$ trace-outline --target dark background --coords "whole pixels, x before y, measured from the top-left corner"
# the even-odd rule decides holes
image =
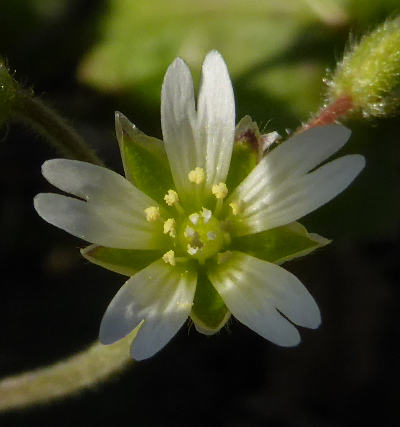
[[[399,191],[400,127],[398,118],[346,123],[354,133],[345,151],[362,153],[367,159],[367,168],[348,191],[302,221],[312,231],[334,239],[332,244],[313,255],[284,265],[302,280],[322,309],[323,324],[317,331],[301,330],[302,342],[297,348],[285,349],[269,343],[236,321],[216,336],[206,337],[184,327],[167,347],[150,360],[136,364],[126,372],[94,389],[60,402],[0,415],[0,426],[66,425],[204,426],[311,426],[398,425],[399,335]],[[1,213],[1,279],[0,322],[1,326],[0,373],[4,376],[48,364],[81,350],[96,338],[101,317],[112,297],[124,281],[123,277],[89,264],[79,256],[79,248],[85,244],[46,223],[34,212],[32,200],[36,193],[51,190],[39,172],[42,162],[58,154],[42,140],[17,123],[2,128],[0,151]],[[122,171],[113,128],[113,111],[121,110],[146,133],[160,137],[159,100],[148,100],[144,88],[123,86],[115,90],[97,86],[81,73],[83,59],[103,38],[101,22],[111,15],[109,2],[92,0],[61,2],[55,11],[44,1],[0,2],[0,49],[19,79],[70,120],[111,168]],[[394,2],[369,2],[369,12],[356,1],[343,2],[348,18],[334,25],[311,18],[300,26],[290,43],[271,59],[266,42],[266,58],[246,71],[232,73],[239,117],[249,113],[261,123],[284,134],[285,128],[295,128],[313,112],[292,106],[304,103],[318,110],[319,102],[294,88],[289,74],[282,76],[283,95],[254,89],[253,82],[272,67],[291,67],[307,59],[322,69],[335,66],[350,33],[361,34],[395,13]],[[161,89],[162,76],[172,59],[182,53],[169,46],[157,78],[150,77],[145,86],[156,92]],[[309,91],[322,94],[321,73]],[[220,49],[228,64],[237,60]]]

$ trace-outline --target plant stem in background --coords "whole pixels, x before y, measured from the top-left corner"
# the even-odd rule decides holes
[[[127,367],[133,364],[129,350],[130,343],[136,335],[138,327],[131,334],[113,345],[105,346],[97,341],[87,349],[53,365],[2,379],[0,383],[0,412],[41,404],[45,404],[79,392],[85,389],[90,388],[99,383],[120,372]]]
[[[68,157],[72,159],[84,161],[99,165],[104,165],[95,153],[64,119],[51,109],[42,101],[38,98],[34,97],[29,91],[19,90],[13,106],[12,117],[27,124]]]

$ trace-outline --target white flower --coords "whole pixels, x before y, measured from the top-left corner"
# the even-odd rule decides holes
[[[218,52],[212,50],[203,63],[198,101],[195,105],[192,77],[186,63],[178,57],[166,72],[162,90],[161,117],[165,150],[167,154],[175,187],[160,196],[160,203],[149,197],[120,175],[104,168],[77,161],[57,159],[45,162],[42,171],[47,181],[77,198],[54,194],[39,194],[34,201],[35,208],[41,217],[50,223],[88,242],[110,248],[159,251],[158,258],[130,278],[116,295],[108,307],[101,324],[100,339],[104,344],[110,344],[122,338],[139,325],[140,329],[132,347],[132,357],[139,360],[152,356],[174,336],[190,315],[199,331],[208,334],[220,329],[232,313],[237,319],[267,339],[281,346],[292,346],[299,343],[300,337],[295,325],[316,329],[320,323],[320,312],[313,298],[295,276],[279,266],[245,253],[234,245],[235,239],[289,224],[323,205],[344,190],[364,167],[364,157],[357,155],[344,156],[315,169],[318,165],[336,152],[344,145],[350,134],[346,128],[336,125],[312,129],[289,139],[267,154],[233,192],[226,184],[235,135],[235,111],[233,91],[225,63]],[[222,316],[213,327],[207,324],[207,298],[221,298]]]

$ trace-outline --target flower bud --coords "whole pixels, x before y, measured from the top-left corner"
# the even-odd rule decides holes
[[[397,111],[400,103],[400,17],[388,21],[361,39],[359,43],[352,45],[338,65],[336,70],[326,82],[329,87],[327,95],[327,103],[332,104],[341,99],[351,100],[351,111],[355,116],[360,115],[364,117],[382,117],[392,115]]]

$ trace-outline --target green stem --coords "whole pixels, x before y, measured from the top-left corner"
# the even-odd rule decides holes
[[[112,375],[118,373],[133,363],[128,351],[131,342],[136,336],[137,328],[131,334],[114,344],[106,346],[96,342],[87,349],[53,365],[5,378],[0,381],[0,412],[47,403],[53,400],[57,400],[93,386],[97,383],[104,381]]]
[[[37,97],[33,97],[31,93],[27,91],[19,90],[13,106],[14,118],[27,124],[63,153],[66,156],[73,159],[84,161],[99,165],[104,165],[95,153],[64,119],[62,118],[53,110]]]

